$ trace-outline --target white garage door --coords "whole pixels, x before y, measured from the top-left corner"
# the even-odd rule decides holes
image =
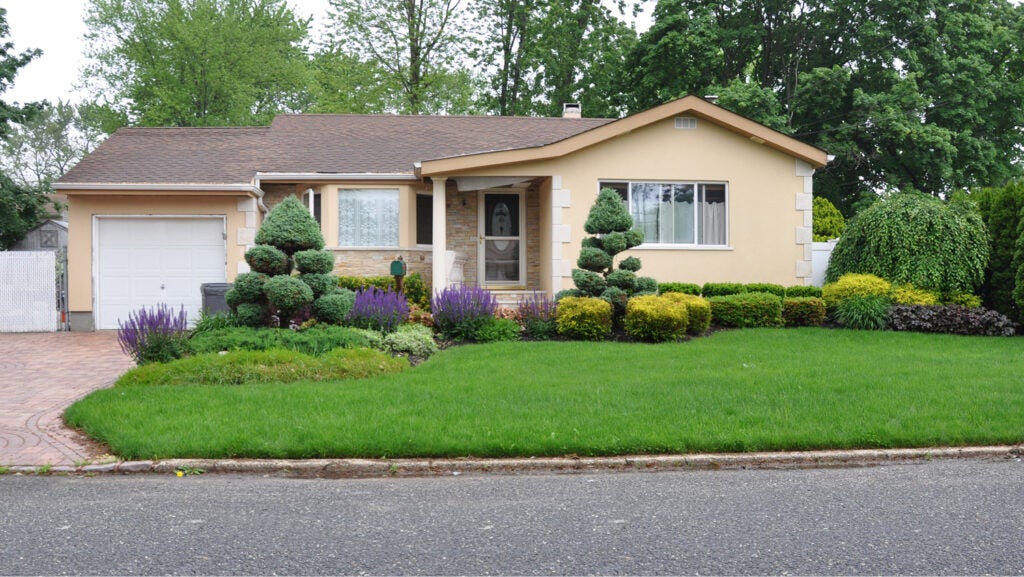
[[[100,329],[117,329],[119,320],[126,320],[131,311],[164,303],[177,310],[183,304],[191,321],[198,317],[202,299],[200,286],[204,283],[226,282],[226,254],[223,218],[116,218],[97,218],[96,249],[96,326]]]

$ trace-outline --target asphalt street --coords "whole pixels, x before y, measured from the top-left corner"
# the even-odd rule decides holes
[[[1024,465],[1019,458],[998,460],[955,460],[849,469],[699,471],[570,475],[464,475],[439,478],[331,479],[309,480],[237,475],[202,475],[0,476],[0,574],[485,574],[787,574],[902,575],[1024,574]]]

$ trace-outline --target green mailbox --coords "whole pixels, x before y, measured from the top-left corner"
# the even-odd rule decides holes
[[[398,256],[396,260],[392,261],[390,265],[390,274],[393,276],[405,276],[407,269],[406,264],[403,259],[402,256]]]

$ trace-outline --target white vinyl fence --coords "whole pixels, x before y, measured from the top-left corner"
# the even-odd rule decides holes
[[[0,332],[51,332],[59,330],[62,326],[60,313],[58,308],[57,287],[56,256],[54,252],[22,252],[0,252]]]
[[[836,245],[838,239],[825,242],[816,242],[812,243],[812,285],[819,287],[823,286],[826,272],[832,252]]]

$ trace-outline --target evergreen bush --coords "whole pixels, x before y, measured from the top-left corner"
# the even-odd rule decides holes
[[[694,336],[699,336],[705,333],[709,328],[712,316],[710,303],[707,299],[694,294],[679,292],[667,292],[660,295],[664,298],[682,303],[686,306],[687,310],[688,321],[686,330],[687,334]]]
[[[774,294],[781,298],[786,296],[786,289],[781,285],[769,283],[752,283],[744,285],[744,292],[764,292]]]
[[[292,266],[289,258],[287,254],[275,247],[268,245],[256,245],[248,250],[245,254],[245,259],[252,270],[270,276],[286,274],[290,274]]]
[[[711,302],[712,323],[719,326],[740,328],[753,327],[776,327],[783,326],[782,311],[782,303],[783,299],[773,294],[754,292],[711,297],[707,300]]]
[[[982,218],[987,227],[991,251],[980,292],[984,305],[1018,321],[1024,321],[1024,291],[1020,288],[1024,267],[1024,203],[1024,179],[1003,187],[983,189],[972,194],[971,198],[976,201]]]
[[[785,297],[811,297],[822,298],[822,291],[821,287],[806,285],[795,285],[786,288]]]
[[[598,341],[608,338],[612,330],[612,305],[606,301],[595,297],[566,297],[558,301],[556,311],[556,329],[559,335],[572,339]]]
[[[818,326],[822,324],[826,317],[826,307],[823,299],[816,297],[787,297],[783,299],[783,317],[784,325],[788,327],[803,326]]]
[[[864,296],[873,295],[886,296],[890,294],[892,288],[891,283],[877,276],[869,274],[862,274],[850,273],[843,276],[834,282],[828,283],[822,287],[822,297],[830,314],[843,300],[853,296]]]
[[[658,283],[658,292],[661,293],[671,293],[670,292],[687,294],[699,296],[701,293],[701,286],[693,283],[666,282],[668,283]]]
[[[290,319],[292,314],[296,312],[304,305],[311,303],[314,298],[313,292],[308,285],[297,278],[286,275],[277,275],[268,279],[264,285],[264,292],[270,304],[276,308],[281,319],[285,320]]]
[[[334,255],[331,251],[325,250],[303,250],[295,253],[293,258],[295,266],[300,273],[309,274],[330,274],[334,268]]]
[[[624,327],[627,335],[634,340],[646,342],[661,342],[674,341],[680,339],[685,335],[688,324],[688,311],[686,305],[678,300],[651,295],[646,295],[631,298],[627,305],[624,320]]]
[[[717,296],[724,296],[740,294],[746,292],[744,285],[740,283],[725,283],[709,282],[704,284],[700,294],[706,298]]]
[[[319,226],[310,214],[309,210],[294,196],[288,196],[268,213],[255,238],[255,242],[259,245],[268,245],[278,248],[290,256],[299,251],[310,250],[321,250],[324,246],[324,240]]]
[[[322,296],[313,303],[313,314],[320,322],[331,324],[342,324],[353,306],[355,299],[355,293],[351,290],[339,288],[333,293]]]
[[[841,212],[828,200],[822,197],[814,197],[812,206],[813,220],[813,240],[816,242],[823,242],[838,238],[842,235],[846,227],[846,221]]]

